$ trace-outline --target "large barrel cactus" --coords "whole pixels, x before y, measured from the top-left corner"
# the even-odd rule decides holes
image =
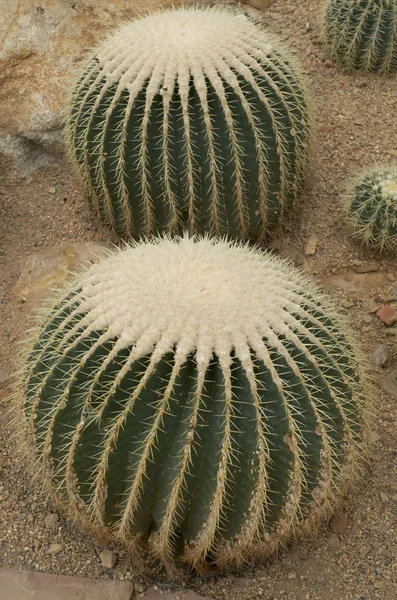
[[[368,72],[391,72],[397,70],[397,0],[326,0],[324,11],[324,30],[325,40],[332,58],[342,65],[350,69],[356,69]]]
[[[276,38],[243,12],[224,7],[207,9],[187,8],[154,14],[123,25],[91,54],[73,90],[69,104],[66,132],[70,154],[87,185],[88,194],[104,222],[122,237],[149,237],[156,233],[209,232],[215,235],[229,234],[234,238],[259,240],[280,222],[283,216],[293,205],[306,173],[309,147],[310,127],[306,95],[292,62]]]
[[[352,181],[351,188],[344,200],[344,210],[351,230],[355,238],[363,244],[367,245],[377,252],[384,252],[395,253],[397,249],[397,170],[396,166],[380,166],[362,172]]]
[[[56,503],[69,509],[70,515],[97,534],[171,567],[185,564],[200,570],[210,565],[223,569],[270,555],[283,543],[303,530],[311,530],[334,509],[343,494],[359,474],[366,446],[367,409],[366,380],[358,353],[343,322],[311,283],[279,258],[224,241],[184,238],[137,244],[108,256],[81,275],[56,303],[37,336],[26,366],[23,384],[24,419],[30,440],[34,441],[37,463]]]

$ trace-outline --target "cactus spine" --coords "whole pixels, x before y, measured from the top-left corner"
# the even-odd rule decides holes
[[[292,208],[306,172],[309,146],[310,128],[306,95],[295,68],[275,37],[243,13],[226,7],[207,9],[188,8],[156,14],[125,24],[92,53],[72,93],[67,121],[67,141],[71,156],[87,185],[88,193],[103,220],[121,237],[151,236],[155,233],[209,232],[215,235],[229,234],[234,238],[259,240],[279,223],[285,213]]]
[[[325,4],[323,25],[326,44],[331,57],[343,66],[352,69],[362,70],[366,72],[391,72],[397,70],[397,0],[326,0]]]
[[[71,516],[93,531],[138,553],[142,547],[168,567],[180,563],[202,570],[211,563],[221,570],[272,554],[282,542],[313,526],[330,513],[359,473],[366,445],[367,401],[365,382],[356,349],[345,327],[315,287],[279,258],[223,241],[182,239],[137,244],[107,257],[80,276],[53,308],[34,342],[23,377],[23,406],[29,438],[35,442],[37,465],[56,503],[69,509]]]
[[[369,246],[378,252],[384,252],[395,253],[397,249],[397,169],[394,165],[390,167],[379,167],[364,171],[352,182],[351,189],[344,201],[344,208],[349,225],[354,237],[364,244]]]

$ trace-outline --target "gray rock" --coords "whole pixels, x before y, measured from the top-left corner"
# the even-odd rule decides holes
[[[48,548],[45,553],[49,555],[55,555],[59,553],[63,550],[63,546],[61,544],[57,543],[52,543]]]
[[[45,519],[45,524],[47,528],[51,528],[54,527],[59,520],[59,518],[58,514],[54,513],[50,513]]]
[[[103,550],[100,554],[100,558],[102,566],[108,569],[109,569],[113,568],[115,564],[117,559],[117,554],[109,550]]]
[[[0,568],[0,600],[108,600],[131,600],[133,593],[133,583],[124,581],[98,580],[80,577],[73,577],[47,574],[39,572],[22,572],[10,569]]]
[[[387,363],[389,356],[388,348],[383,345],[379,345],[381,346],[376,347],[372,354],[371,360],[373,365],[379,367],[379,366],[383,366]]]

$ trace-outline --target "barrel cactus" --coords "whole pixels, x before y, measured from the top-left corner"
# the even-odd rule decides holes
[[[351,185],[351,189],[346,195],[344,202],[344,209],[349,225],[354,237],[362,243],[369,246],[377,252],[395,253],[397,249],[397,169],[394,165],[389,167],[378,167],[362,172]]]
[[[342,65],[350,69],[356,69],[368,72],[391,72],[397,70],[397,0],[326,0],[323,20],[325,40],[332,58]]]
[[[334,509],[343,494],[360,473],[367,440],[367,376],[346,325],[312,284],[280,258],[227,241],[183,237],[136,244],[111,254],[78,276],[55,305],[39,331],[25,367],[22,395],[26,436],[33,441],[39,467],[56,504],[69,510],[70,515],[98,536],[123,545],[136,556],[142,554],[172,569],[186,566],[200,571],[210,566],[222,570],[271,555],[283,543],[300,532],[311,530]]]
[[[156,233],[208,232],[217,235],[229,234],[234,238],[259,240],[280,222],[285,213],[292,208],[307,170],[310,130],[307,96],[293,62],[275,37],[243,12],[225,6],[205,9],[185,8],[157,13],[123,25],[90,55],[73,89],[69,103],[66,131],[69,153],[87,185],[88,195],[103,221],[122,238],[150,237]]]

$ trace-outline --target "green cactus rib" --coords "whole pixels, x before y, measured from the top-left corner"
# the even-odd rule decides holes
[[[344,326],[315,288],[278,258],[224,242],[184,239],[128,247],[94,266],[56,304],[41,329],[28,359],[23,382],[25,424],[30,439],[34,440],[37,465],[56,504],[69,510],[71,516],[96,534],[126,546],[131,553],[142,548],[165,565],[184,564],[202,571],[210,564],[222,570],[273,554],[279,545],[302,531],[310,530],[332,511],[345,491],[359,474],[366,445],[367,401],[365,380],[355,347]],[[236,316],[225,317],[212,342],[207,340],[214,321],[208,318],[208,305],[221,296],[212,269],[216,267],[219,280],[227,282],[252,310],[258,301],[264,311],[255,327],[245,318],[233,332]],[[163,293],[165,304],[150,312],[150,300],[163,280],[176,287]],[[126,293],[132,295],[149,263],[153,265],[146,295],[141,289],[126,308]],[[267,282],[259,294],[246,283],[256,271],[257,282]],[[184,301],[193,279],[198,284],[190,299]],[[190,340],[191,322],[198,328]],[[108,302],[114,309],[104,312]],[[223,299],[218,307],[225,313]]]
[[[123,238],[149,237],[156,233],[209,232],[216,235],[229,234],[234,238],[260,240],[281,221],[285,213],[292,209],[306,174],[309,149],[310,127],[306,93],[289,57],[274,36],[240,12],[222,7],[201,10],[189,8],[156,14],[125,25],[92,54],[72,92],[66,130],[69,153],[87,185],[88,194],[104,222]]]
[[[375,251],[380,253],[384,252],[392,254],[397,251],[397,170],[395,166],[379,166],[362,172],[354,179],[344,200],[343,206],[347,220],[354,237],[363,244],[369,246]]]
[[[343,66],[352,69],[362,70],[366,72],[392,72],[397,70],[397,0],[325,0],[323,25],[325,41],[331,57]]]

